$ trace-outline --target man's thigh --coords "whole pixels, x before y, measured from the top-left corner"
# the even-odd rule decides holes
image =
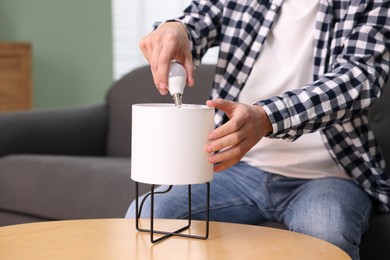
[[[358,247],[362,235],[368,227],[370,217],[372,209],[372,202],[368,195],[352,181],[335,178],[321,178],[323,179],[312,180],[305,183],[295,190],[287,208],[283,216],[283,221],[291,230],[317,237],[335,244],[343,249],[351,255],[358,255]]]

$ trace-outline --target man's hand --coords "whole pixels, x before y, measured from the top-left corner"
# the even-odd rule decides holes
[[[140,41],[140,47],[143,54],[150,64],[154,82],[161,95],[166,95],[168,92],[168,75],[170,62],[174,59],[181,63],[185,68],[187,75],[187,86],[194,86],[193,71],[193,64],[189,41],[187,34],[187,31],[184,25],[179,22],[168,22],[160,25],[157,29],[150,33]]]
[[[272,126],[267,115],[262,107],[258,105],[247,105],[235,102],[219,99],[214,100],[209,100],[205,103],[210,107],[213,107],[221,110],[226,113],[230,120],[226,123],[210,132],[208,136],[209,140],[204,149],[210,154],[209,158],[209,162],[215,164],[214,169],[217,172],[226,169],[240,161],[243,156],[266,134],[272,131]]]

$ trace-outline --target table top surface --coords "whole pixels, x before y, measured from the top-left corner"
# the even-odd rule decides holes
[[[43,259],[180,259],[327,259],[350,259],[347,254],[337,247],[329,243],[313,237],[289,231],[266,227],[218,222],[210,222],[210,234],[207,240],[177,237],[172,237],[155,244],[150,243],[150,234],[146,232],[137,232],[134,219],[98,219],[94,220],[78,220],[43,222],[0,227],[0,259]],[[155,229],[167,231],[172,231],[183,226],[187,223],[180,220],[158,220],[154,222]],[[194,235],[205,235],[205,221],[193,221],[189,230],[182,232]],[[149,221],[143,219],[139,225],[143,228],[149,228]]]

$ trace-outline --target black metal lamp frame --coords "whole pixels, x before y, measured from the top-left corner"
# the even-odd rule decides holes
[[[142,201],[140,206],[139,203],[139,183],[135,181],[136,187],[136,229],[141,232],[150,232],[150,239],[151,243],[159,242],[167,238],[174,236],[185,237],[189,238],[202,239],[207,239],[209,235],[209,220],[210,198],[210,184],[211,183],[207,182],[207,190],[206,213],[206,219],[205,236],[182,234],[181,232],[190,228],[191,224],[191,185],[188,185],[188,223],[187,225],[172,232],[155,230],[154,227],[154,198],[155,194],[161,194],[169,192],[172,188],[171,184],[166,191],[159,192],[155,192],[155,184],[152,184],[150,193],[146,194]],[[151,196],[150,219],[150,229],[139,228],[139,221],[142,210],[142,207],[145,201],[148,196]],[[154,234],[160,234],[165,235],[154,240]]]

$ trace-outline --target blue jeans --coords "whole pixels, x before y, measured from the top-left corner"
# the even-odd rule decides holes
[[[290,178],[262,171],[245,163],[241,162],[224,171],[214,174],[214,179],[211,183],[210,202],[210,220],[228,222],[257,225],[266,221],[276,221],[285,224],[290,230],[321,238],[339,247],[349,254],[353,259],[359,259],[359,247],[362,235],[368,227],[372,209],[372,202],[367,194],[351,180],[335,178],[323,178],[311,180],[305,179]],[[187,185],[182,186],[174,186],[169,193],[155,196],[155,206],[154,214],[155,218],[173,218],[180,219],[188,217]],[[192,219],[205,220],[206,192],[206,184],[192,185]],[[141,217],[150,217],[150,202],[148,198],[143,207]],[[135,201],[129,207],[126,218],[135,218]],[[160,191],[167,187],[158,187]]]

